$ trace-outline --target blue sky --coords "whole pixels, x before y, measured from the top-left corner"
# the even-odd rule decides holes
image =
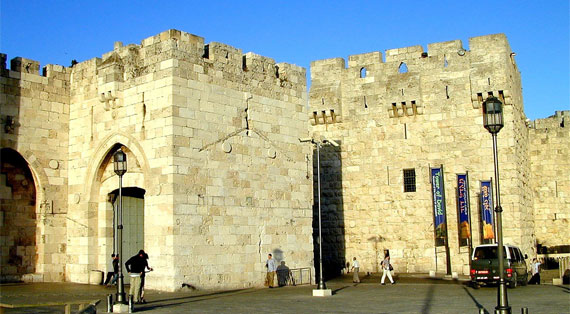
[[[516,60],[522,75],[525,111],[529,119],[543,118],[554,114],[554,110],[570,110],[569,72],[569,0],[539,1],[490,1],[486,0],[474,1],[296,1],[80,1],[35,1],[0,0],[0,51],[7,54],[9,60],[17,56],[38,60],[43,65],[50,63],[68,66],[73,58],[82,62],[112,50],[114,41],[140,44],[141,40],[172,28],[177,29],[204,37],[206,42],[221,42],[239,48],[245,53],[251,51],[274,59],[278,62],[294,63],[309,69],[310,61],[362,53],[418,45],[426,47],[428,43],[460,39],[467,49],[469,37],[498,33],[505,33],[516,56]]]

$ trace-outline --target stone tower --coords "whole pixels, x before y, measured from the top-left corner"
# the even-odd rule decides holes
[[[501,197],[504,221],[503,226],[505,242],[521,246],[524,252],[532,253],[535,241],[529,153],[529,133],[523,108],[520,74],[506,37],[502,34],[470,38],[468,51],[459,40],[429,44],[427,52],[420,46],[386,50],[384,61],[381,52],[375,52],[349,56],[347,67],[342,58],[314,61],[311,65],[310,113],[311,133],[317,138],[322,136],[342,143],[338,149],[329,148],[322,156],[325,229],[329,271],[337,273],[352,256],[359,256],[366,271],[376,271],[385,253],[389,253],[398,272],[446,272],[446,254],[443,246],[436,246],[434,238],[434,219],[429,168],[443,166],[447,214],[448,236],[452,272],[469,274],[469,248],[459,244],[458,217],[456,196],[457,174],[468,172],[473,245],[481,243],[479,199],[480,183],[494,176],[492,144],[491,135],[483,128],[481,104],[488,96],[495,96],[504,103],[505,128],[498,134]],[[410,181],[404,182],[405,173]]]
[[[13,219],[15,211],[25,205],[15,201],[23,191],[9,188],[25,178],[34,189],[26,190],[32,228],[24,235],[2,234],[2,252],[7,251],[13,264],[19,259],[31,260],[27,269],[2,268],[2,277],[29,277],[33,280],[89,282],[91,270],[104,270],[113,251],[113,227],[117,201],[118,178],[113,171],[112,154],[121,147],[127,154],[128,170],[123,179],[124,211],[123,262],[142,248],[148,253],[155,272],[147,277],[149,288],[173,290],[186,283],[199,288],[220,288],[262,286],[266,255],[271,252],[279,262],[292,269],[305,268],[307,278],[313,263],[312,224],[312,170],[307,167],[310,148],[299,143],[298,138],[307,136],[305,69],[237,49],[221,43],[205,44],[203,38],[175,30],[170,30],[142,41],[140,45],[116,43],[112,51],[68,68],[49,65],[40,76],[38,62],[20,58],[13,59],[11,68],[2,67],[2,118],[13,121],[2,133],[3,156],[17,156],[5,169],[28,168],[2,176],[2,196],[11,202],[2,203],[3,217]]]

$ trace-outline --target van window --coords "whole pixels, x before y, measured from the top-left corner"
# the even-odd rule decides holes
[[[484,247],[478,247],[475,249],[474,258],[475,260],[480,259],[496,259],[497,257],[497,246],[486,246]],[[503,253],[506,257],[506,254],[505,249]]]
[[[524,257],[522,253],[519,248],[515,248],[516,253],[518,256],[518,261],[524,261]]]
[[[518,260],[518,258],[514,251],[516,251],[511,247],[507,248],[509,249],[510,257],[511,260],[516,261]]]

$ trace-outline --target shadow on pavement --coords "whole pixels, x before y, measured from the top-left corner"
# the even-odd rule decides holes
[[[559,285],[555,286],[558,287],[564,291],[564,292],[569,293],[570,293],[570,288],[565,286],[557,286]]]
[[[251,293],[256,290],[252,288],[248,288],[246,289],[239,289],[223,291],[197,295],[192,295],[181,297],[161,299],[150,301],[144,305],[136,305],[136,311],[145,311],[177,305],[196,302],[213,299],[240,294]]]
[[[431,285],[428,290],[424,303],[423,309],[422,310],[422,314],[426,314],[430,313],[431,304],[433,299],[435,288],[435,286]]]
[[[482,309],[484,310],[484,313],[488,313],[488,312],[484,307],[484,306],[477,301],[477,300],[469,291],[464,285],[463,288],[464,290],[473,301],[476,305],[479,311]]]
[[[337,289],[333,290],[332,289],[332,294],[334,295],[338,293],[340,291],[349,287],[351,286],[344,286]]]

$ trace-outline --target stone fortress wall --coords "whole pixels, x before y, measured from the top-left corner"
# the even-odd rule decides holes
[[[0,53],[0,114],[2,122],[0,133],[2,164],[0,186],[2,193],[0,200],[2,206],[0,234],[1,256],[0,271],[2,278],[13,279],[20,279],[22,274],[33,274],[32,280],[59,281],[64,280],[67,246],[65,239],[66,231],[68,164],[67,150],[69,134],[69,91],[70,69],[55,65],[48,65],[43,70],[43,76],[39,72],[39,62],[20,57],[12,59],[8,68],[6,64],[7,56]]]
[[[555,247],[569,244],[567,234],[570,227],[570,111],[558,111],[551,117],[536,120],[529,123],[530,143],[529,150],[531,165],[531,173],[533,188],[535,231],[537,244],[547,247]]]
[[[208,44],[200,37],[172,29],[134,44],[115,43],[113,51],[69,67],[47,65],[40,75],[39,62],[17,57],[6,67],[6,55],[0,55],[0,97],[2,168],[0,172],[2,281],[22,277],[26,280],[88,282],[92,270],[105,270],[113,247],[113,207],[119,179],[113,172],[112,155],[119,147],[127,153],[129,168],[122,181],[125,191],[136,189],[145,206],[138,209],[144,223],[143,245],[156,272],[147,277],[148,288],[175,290],[184,283],[201,288],[236,288],[262,285],[266,255],[271,252],[287,268],[313,267],[315,208],[314,150],[297,139],[311,135],[338,140],[340,148],[325,146],[321,153],[324,255],[328,271],[339,271],[352,256],[360,257],[363,271],[377,271],[384,249],[390,250],[397,272],[445,271],[445,252],[434,247],[429,168],[444,164],[447,214],[453,271],[465,273],[468,268],[467,248],[458,246],[455,173],[469,172],[474,244],[480,241],[478,198],[479,181],[493,177],[491,136],[482,126],[481,103],[491,93],[505,102],[505,127],[498,135],[505,240],[534,255],[535,241],[549,245],[567,245],[563,230],[568,229],[568,177],[559,171],[568,167],[568,112],[529,123],[523,112],[520,76],[504,34],[472,38],[466,51],[459,40],[428,45],[427,53],[420,46],[388,50],[384,61],[380,52],[350,56],[347,68],[342,58],[322,60],[311,63],[312,88],[307,100],[305,69],[214,42]],[[416,192],[403,192],[402,169],[416,169]]]
[[[60,160],[62,190],[52,191],[55,184],[42,178],[34,182],[37,191],[46,191],[40,199],[55,200],[62,216],[48,215],[51,220],[61,217],[56,233],[42,231],[49,223],[38,218],[37,239],[50,239],[63,258],[56,260],[51,250],[38,245],[35,252],[38,258],[37,280],[88,282],[91,269],[104,270],[113,249],[113,214],[112,195],[118,187],[118,178],[113,172],[112,153],[120,147],[127,153],[129,168],[123,179],[123,187],[144,190],[144,247],[156,272],[147,278],[149,288],[173,290],[185,283],[201,288],[261,286],[263,282],[267,253],[272,253],[285,268],[313,267],[312,224],[312,169],[307,168],[311,148],[298,144],[298,138],[307,136],[305,70],[293,65],[281,63],[219,43],[204,44],[203,38],[175,30],[170,30],[144,40],[138,45],[115,44],[113,51],[70,67],[47,66],[47,76],[40,76],[37,68],[29,74],[3,68],[2,78],[3,96],[10,100],[9,106],[2,106],[2,115],[11,115],[20,126],[20,132],[2,142],[2,147],[11,147],[25,158],[34,174],[39,164],[47,168],[51,159]],[[20,89],[11,87],[28,86],[28,81],[36,81],[43,86],[30,86],[29,90],[37,90],[26,103],[37,106],[26,111],[17,97]],[[38,143],[36,124],[46,124],[45,139],[53,136],[60,141]],[[45,121],[44,117],[56,110],[62,125]],[[51,268],[57,268],[59,277],[51,276]],[[41,108],[47,113],[35,114]],[[38,68],[38,61],[29,61]],[[60,174],[52,170],[48,174]]]
[[[384,61],[380,52],[349,56],[347,67],[342,57],[311,62],[310,119],[312,136],[329,138],[341,144],[339,149],[330,148],[322,155],[323,206],[327,251],[343,254],[328,254],[328,264],[331,272],[337,272],[354,256],[360,258],[363,271],[377,271],[385,250],[389,251],[398,272],[446,271],[444,247],[435,247],[429,167],[444,166],[448,232],[452,271],[465,274],[469,271],[468,248],[459,246],[456,192],[456,174],[468,172],[473,240],[475,246],[481,242],[479,199],[480,181],[494,177],[492,142],[491,135],[483,128],[481,103],[490,95],[497,97],[504,103],[505,126],[498,135],[501,198],[505,243],[517,244],[530,255],[535,254],[535,209],[532,199],[537,187],[532,178],[542,174],[532,172],[531,150],[541,148],[532,144],[534,131],[528,127],[523,108],[520,75],[506,37],[501,34],[470,38],[468,51],[459,40],[429,44],[427,52],[420,46],[386,50]],[[416,192],[403,192],[403,169],[415,169]],[[544,163],[560,164],[558,158],[568,160],[567,150],[551,150],[548,156],[542,155]],[[567,196],[562,195],[557,209],[565,215],[569,212]],[[568,227],[568,222],[561,217],[556,225]],[[567,133],[562,129],[555,134],[568,140]],[[543,229],[551,229],[550,222]]]

